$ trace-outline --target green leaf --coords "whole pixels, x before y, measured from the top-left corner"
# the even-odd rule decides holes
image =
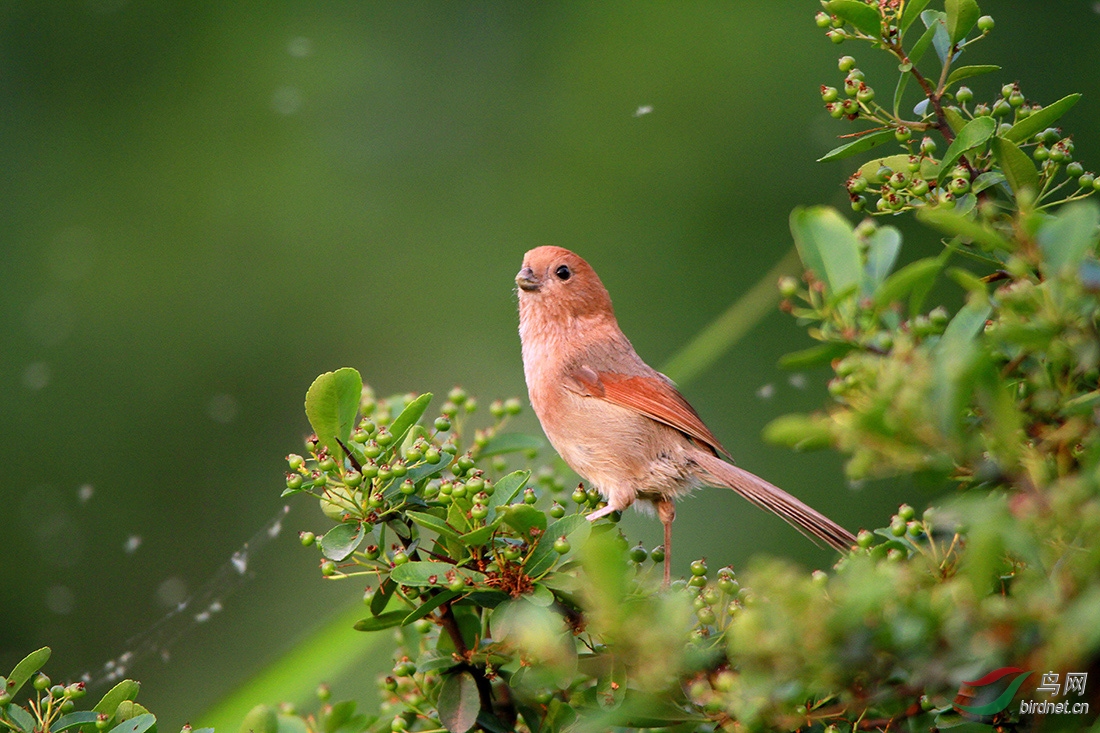
[[[11,703],[0,707],[0,720],[5,719],[4,726],[13,725],[17,726],[17,730],[27,733],[31,733],[36,730],[36,726],[35,719],[25,710],[21,707],[13,703]]]
[[[965,343],[971,341],[983,328],[991,310],[987,299],[972,297],[956,314],[948,324],[941,338],[938,349],[944,352],[949,352],[960,347]]]
[[[461,534],[454,530],[445,520],[428,513],[412,511],[407,511],[406,516],[414,522],[424,528],[434,532],[443,537],[456,541],[460,541]]]
[[[876,8],[860,0],[829,0],[825,5],[826,11],[842,19],[864,34],[877,38],[881,37],[882,29],[882,17]]]
[[[104,695],[98,703],[92,708],[95,713],[102,713],[110,717],[114,716],[120,704],[125,701],[135,699],[140,689],[140,683],[128,679],[120,682]]]
[[[402,625],[405,619],[409,614],[404,610],[396,610],[365,618],[357,622],[354,627],[358,631],[368,632],[382,630]]]
[[[916,214],[919,220],[953,236],[980,244],[990,249],[1001,250],[1011,250],[1010,244],[994,231],[971,219],[948,210],[937,208],[935,209],[922,209]]]
[[[1042,268],[1047,277],[1058,277],[1077,269],[1087,253],[1095,252],[1100,224],[1100,212],[1094,202],[1081,202],[1069,203],[1061,209],[1056,217],[1043,223],[1036,234],[1042,254]]]
[[[464,670],[456,674],[448,675],[441,685],[436,707],[442,724],[452,733],[465,733],[473,727],[480,711],[480,697],[475,679],[469,671]]]
[[[889,276],[875,292],[872,297],[876,308],[884,308],[907,297],[913,291],[932,282],[937,275],[943,264],[939,258],[925,258],[908,264]]]
[[[1027,189],[1033,192],[1039,192],[1039,176],[1038,171],[1030,156],[1025,153],[1012,141],[1006,137],[993,137],[991,144],[992,152],[1014,194],[1018,196],[1022,190]]]
[[[955,108],[949,107],[944,107],[943,112],[944,116],[947,121],[950,128],[956,135],[964,128],[967,122]]]
[[[532,529],[546,530],[547,522],[545,513],[532,506],[524,504],[516,504],[505,507],[505,522],[522,535],[529,535]]]
[[[374,594],[371,599],[370,611],[373,616],[378,617],[388,605],[396,589],[397,584],[390,578],[386,577],[379,586],[378,590]]]
[[[413,611],[407,614],[402,622],[402,626],[406,626],[426,616],[440,606],[456,598],[462,594],[448,590],[442,590],[423,602]]]
[[[944,88],[947,89],[964,79],[999,71],[1001,67],[997,65],[971,65],[959,67],[952,71],[947,80]]]
[[[784,446],[801,451],[828,448],[832,443],[832,437],[828,419],[823,417],[795,414],[789,414],[774,419],[763,428],[762,438],[770,444]]]
[[[786,354],[780,358],[778,364],[781,368],[793,370],[807,369],[825,365],[831,363],[834,359],[842,357],[854,348],[851,344],[836,342],[828,342],[813,346],[803,350]]]
[[[486,544],[505,519],[505,513],[498,513],[497,517],[489,524],[470,531],[460,537],[459,541],[464,545],[468,547],[479,547]]]
[[[878,185],[887,183],[886,178],[879,175],[879,169],[886,168],[892,172],[906,169],[910,156],[906,154],[898,154],[870,160],[859,168],[859,175],[871,184]],[[927,172],[922,168],[921,174],[927,178]]]
[[[817,162],[830,162],[848,157],[872,149],[895,138],[893,129],[888,129],[866,134],[850,142],[841,145],[833,149],[817,160]]]
[[[412,400],[391,424],[389,429],[395,439],[393,445],[400,445],[409,429],[422,417],[432,399],[432,393],[424,393]]]
[[[971,186],[971,193],[976,194],[986,189],[1005,182],[1007,180],[1004,174],[995,170],[991,170],[981,174],[973,182]],[[991,142],[994,150],[994,154],[996,154],[996,146],[1002,138],[995,137]]]
[[[446,577],[449,572],[454,572],[471,583],[485,582],[486,577],[483,573],[467,568],[461,568],[449,563],[433,561],[415,561],[396,566],[390,572],[390,578],[395,582],[402,585],[420,587],[442,586],[446,584]],[[408,613],[403,611],[403,619]],[[433,575],[436,580],[432,582]]]
[[[855,348],[849,343],[841,343],[837,341],[830,341],[826,343],[820,343],[807,349],[784,354],[779,359],[779,364],[782,369],[812,369],[816,366],[822,366],[842,356]]]
[[[507,433],[494,436],[477,454],[478,458],[483,458],[512,453],[539,450],[545,447],[545,441],[535,436],[519,433]]]
[[[423,673],[438,670],[444,670],[452,668],[458,664],[455,660],[452,654],[439,651],[433,649],[429,649],[422,653],[417,661],[417,673]]]
[[[857,286],[862,276],[862,268],[859,243],[849,222],[832,208],[819,206],[807,208],[795,208],[790,217],[790,227],[800,256],[805,266],[824,282],[832,295],[847,288]]]
[[[910,0],[906,4],[899,22],[899,29],[903,35],[928,4],[931,0]]]
[[[945,0],[945,8],[947,16],[947,24],[950,40],[953,45],[963,40],[976,24],[981,12],[979,7],[975,0]]]
[[[238,733],[277,733],[278,725],[276,711],[270,706],[263,704],[258,704],[246,714],[241,723]]]
[[[882,282],[893,268],[901,249],[901,234],[896,228],[888,225],[877,228],[867,241],[868,248],[866,255],[867,260],[864,271],[866,276],[863,287],[863,295],[870,295]]]
[[[144,713],[119,724],[110,730],[110,733],[143,733],[148,730],[155,724],[156,720],[155,716],[150,713]]]
[[[549,525],[535,548],[532,552],[525,566],[525,573],[531,577],[537,578],[551,568],[560,556],[553,548],[553,542],[563,535],[575,547],[581,547],[587,539],[591,530],[591,523],[581,514],[570,514],[559,519]]]
[[[321,537],[320,546],[322,553],[326,558],[336,561],[342,561],[354,552],[362,542],[365,535],[363,525],[357,522],[338,524]]]
[[[934,28],[932,39],[932,44],[941,62],[946,63],[951,50],[952,44],[948,33],[946,12],[927,10],[922,12],[920,16],[926,27],[930,29]]]
[[[43,667],[50,657],[52,650],[48,647],[43,647],[30,653],[17,664],[7,678],[7,687],[6,691],[13,699],[15,695],[28,680]]]
[[[350,368],[342,368],[332,372],[327,372],[317,377],[307,391],[305,402],[306,415],[321,445],[328,447],[330,454],[338,458],[343,456],[343,452],[336,440],[347,442],[353,428],[362,393],[362,379],[357,370]]]
[[[1025,142],[1034,135],[1050,126],[1078,102],[1082,95],[1078,93],[1074,93],[1063,98],[1034,112],[1027,117],[1014,124],[1003,136],[1014,143],[1020,144]]]
[[[321,714],[321,722],[323,733],[335,733],[349,722],[353,717],[355,712],[356,704],[355,700],[345,700],[324,708]]]
[[[963,155],[970,150],[985,144],[996,131],[997,121],[991,116],[976,117],[965,125],[948,148],[941,162],[939,179],[942,180]]]
[[[54,733],[58,733],[65,730],[87,724],[94,724],[98,717],[98,713],[91,711],[76,711],[62,716],[49,728]]]
[[[500,479],[495,485],[495,491],[489,499],[487,505],[490,510],[509,504],[524,488],[531,475],[531,471],[515,471]]]

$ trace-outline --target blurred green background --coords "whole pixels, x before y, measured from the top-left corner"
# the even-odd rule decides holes
[[[205,710],[334,615],[357,615],[358,585],[320,582],[315,554],[297,548],[296,531],[325,527],[313,501],[294,501],[280,537],[251,546],[247,574],[238,578],[229,557],[280,513],[283,461],[308,431],[301,402],[313,376],[340,366],[356,366],[379,392],[445,391],[459,383],[483,400],[524,394],[512,281],[525,249],[548,242],[575,249],[593,264],[613,295],[621,325],[643,357],[658,367],[770,269],[791,246],[786,217],[795,204],[847,204],[840,183],[854,165],[814,163],[848,128],[823,112],[816,87],[840,82],[836,55],[851,52],[885,95],[891,68],[864,46],[830,44],[813,24],[814,2],[586,2],[564,3],[198,2],[89,0],[5,3],[0,8],[0,408],[5,432],[0,480],[0,671],[42,644],[54,647],[51,675],[72,678],[150,643],[169,652],[135,655],[126,672],[146,685],[140,698],[170,731]],[[926,504],[935,488],[889,483],[848,487],[832,454],[797,455],[761,444],[760,430],[773,416],[823,405],[825,371],[791,377],[774,366],[780,355],[810,343],[792,319],[776,312],[683,390],[742,465],[791,490],[850,528],[882,525],[900,500]],[[1004,70],[971,84],[981,98],[1013,79],[1044,103],[1076,90],[1087,95],[1063,123],[1077,134],[1076,156],[1094,171],[1100,163],[1100,84],[1093,68],[1100,8],[1088,0],[1037,2],[983,2],[998,23],[993,38],[970,51],[969,63],[1000,63]],[[705,554],[714,568],[764,551],[821,566],[830,556],[728,492],[709,490],[682,504],[676,527],[677,566]],[[324,676],[360,698],[375,695],[371,670],[390,666],[384,647],[359,662],[335,635],[331,666],[303,670],[306,690]],[[177,602],[200,593],[210,578],[230,578],[205,599],[222,603],[207,623],[191,622],[196,606],[156,626]],[[658,544],[659,523],[631,512],[622,524],[630,540]],[[933,235],[907,227],[906,259],[937,250]],[[539,432],[528,410],[517,428]]]

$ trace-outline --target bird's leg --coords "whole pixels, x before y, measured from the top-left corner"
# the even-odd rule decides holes
[[[665,552],[663,574],[663,588],[668,588],[670,584],[671,568],[671,531],[672,523],[675,517],[675,505],[671,500],[665,499],[661,499],[656,504],[657,512],[664,528],[664,548]]]
[[[593,522],[610,514],[616,510],[613,506],[609,505],[586,515],[586,519],[591,522]]]

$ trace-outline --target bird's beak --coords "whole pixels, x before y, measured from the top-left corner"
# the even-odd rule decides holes
[[[539,283],[532,269],[525,265],[519,272],[515,279],[518,286],[521,290],[530,292],[539,290]]]

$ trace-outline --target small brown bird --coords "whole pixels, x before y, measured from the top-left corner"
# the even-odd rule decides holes
[[[759,507],[777,514],[805,535],[844,552],[856,542],[851,533],[781,489],[719,457],[728,453],[669,379],[643,362],[619,327],[608,292],[593,269],[580,256],[560,247],[542,246],[527,252],[517,277],[522,355],[530,400],[548,439],[568,465],[604,495],[608,505],[588,515],[591,521],[628,507],[640,498],[654,504],[664,527],[665,556],[664,583],[670,582],[671,525],[675,515],[674,500],[702,485],[730,488]]]

